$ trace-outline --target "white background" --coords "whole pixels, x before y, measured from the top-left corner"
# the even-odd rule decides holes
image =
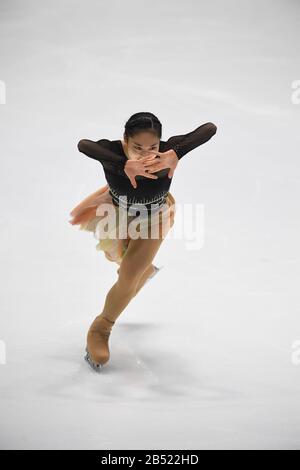
[[[292,83],[300,78],[300,3],[294,0],[135,1],[0,1],[0,79],[6,84],[6,102],[0,105],[1,179],[1,305],[0,336],[2,350],[0,405],[1,422],[0,441],[1,449],[299,449],[300,355],[294,354],[300,342],[299,261],[300,104],[292,101]],[[77,151],[78,139],[122,139],[125,122],[134,112],[152,111],[163,122],[163,139],[188,132],[210,120],[218,126],[218,132],[209,142],[187,154],[178,164],[170,190],[178,204],[200,204],[204,209],[204,244],[200,249],[190,250],[185,239],[166,238],[154,262],[163,267],[121,314],[110,338],[111,360],[99,375],[83,360],[87,328],[103,306],[106,294],[116,280],[117,265],[106,260],[103,253],[95,251],[96,239],[68,223],[70,210],[82,199],[106,183],[101,165]]]

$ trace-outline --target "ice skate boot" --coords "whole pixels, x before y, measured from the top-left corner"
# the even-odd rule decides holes
[[[109,347],[108,342],[111,330],[115,322],[113,322],[105,317],[100,315],[95,318],[88,331],[87,335],[87,339],[86,354],[85,359],[94,370],[99,371],[102,366],[109,361],[110,355]]]

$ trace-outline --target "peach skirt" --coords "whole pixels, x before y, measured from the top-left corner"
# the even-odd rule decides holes
[[[157,214],[151,216],[144,212],[136,215],[128,215],[126,209],[122,209],[113,204],[112,196],[109,193],[109,185],[106,184],[80,202],[70,213],[72,219],[68,221],[72,225],[78,225],[80,230],[88,231],[93,233],[98,242],[96,249],[104,252],[106,259],[120,264],[125,253],[131,238],[137,239],[137,227],[141,233],[147,233],[146,237],[164,238],[174,223],[174,218],[176,210],[176,203],[174,198],[169,191],[163,208],[159,210]],[[130,228],[130,222],[135,221],[134,227],[135,233]],[[108,230],[104,231],[104,227],[108,227]],[[148,232],[150,228],[152,232]]]

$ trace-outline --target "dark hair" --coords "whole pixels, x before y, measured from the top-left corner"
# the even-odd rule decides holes
[[[124,134],[127,138],[132,137],[136,134],[143,131],[153,131],[160,139],[162,134],[162,124],[156,116],[150,112],[139,112],[132,115],[128,120],[125,125],[125,129]]]

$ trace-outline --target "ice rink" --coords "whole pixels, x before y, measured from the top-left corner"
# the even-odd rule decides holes
[[[299,268],[300,131],[300,3],[296,0],[163,1],[49,1],[0,1],[0,53],[1,228],[0,405],[0,449],[300,449],[300,317]],[[170,190],[179,208],[175,225],[155,258],[155,264],[164,267],[125,308],[114,327],[110,340],[111,360],[98,375],[83,361],[87,328],[102,309],[107,292],[117,280],[117,266],[95,249],[97,239],[69,224],[69,212],[82,199],[106,183],[101,165],[77,151],[78,139],[122,139],[125,121],[136,111],[153,112],[163,122],[163,141],[173,135],[187,133],[209,120],[218,125],[217,133],[210,141],[184,156],[177,166]],[[185,203],[202,214],[201,230],[193,233],[197,240],[175,235],[182,223],[180,211]]]

